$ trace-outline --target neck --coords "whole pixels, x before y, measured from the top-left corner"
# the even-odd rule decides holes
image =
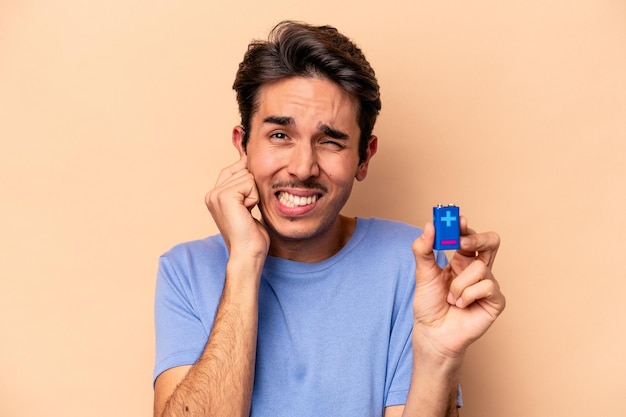
[[[321,233],[316,238],[298,239],[286,239],[270,232],[270,244],[269,255],[285,259],[301,262],[319,262],[329,258],[341,250],[347,243],[350,239],[356,227],[356,219],[347,217],[340,215],[335,222],[332,223],[327,230]]]

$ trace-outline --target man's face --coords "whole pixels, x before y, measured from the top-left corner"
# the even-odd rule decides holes
[[[334,83],[324,79],[294,77],[263,85],[259,90],[258,107],[252,118],[246,152],[248,157],[248,169],[254,176],[260,196],[260,209],[264,221],[275,240],[323,242],[334,233],[337,239],[339,213],[350,195],[354,179],[362,180],[366,176],[369,159],[376,150],[376,138],[370,141],[366,160],[360,163],[358,150],[360,133],[356,118],[357,112],[357,102]],[[242,153],[241,132],[236,130],[233,140]]]

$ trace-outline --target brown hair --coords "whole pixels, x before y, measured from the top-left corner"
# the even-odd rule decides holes
[[[251,118],[258,107],[258,91],[263,84],[294,76],[311,77],[322,77],[335,83],[358,101],[357,120],[360,130],[359,155],[361,162],[365,159],[366,149],[378,114],[381,108],[380,92],[374,71],[360,49],[351,41],[331,26],[316,26],[290,21],[285,21],[278,24],[270,33],[267,41],[254,41],[250,43],[238,70],[233,86],[236,95],[244,131],[243,146],[246,147],[249,136]]]

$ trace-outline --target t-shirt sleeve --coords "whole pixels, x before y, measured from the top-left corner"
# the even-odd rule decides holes
[[[200,356],[208,339],[208,335],[199,316],[195,305],[189,280],[185,278],[185,274],[181,267],[175,267],[169,256],[163,255],[159,261],[155,297],[155,319],[156,353],[153,375],[153,383],[163,371],[177,366],[194,364]]]
[[[412,369],[412,354],[411,339],[413,324],[413,320],[412,303],[414,291],[414,278],[411,277],[399,300],[398,309],[395,313],[395,318],[392,324],[389,345],[384,405],[386,407],[394,405],[405,404],[410,385]],[[404,272],[413,275],[410,271],[414,269],[413,265]]]

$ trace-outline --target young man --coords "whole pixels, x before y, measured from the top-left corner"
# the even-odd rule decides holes
[[[467,347],[484,333],[504,308],[505,300],[490,270],[500,242],[496,233],[478,234],[468,228],[465,218],[461,222],[461,246],[447,266],[444,254],[433,252],[434,228],[428,223],[423,231],[401,223],[376,219],[348,218],[339,213],[349,197],[354,180],[364,180],[377,147],[377,138],[371,134],[381,104],[375,74],[359,49],[333,28],[285,22],[273,29],[268,42],[252,42],[240,66],[234,85],[243,122],[233,129],[232,140],[241,158],[221,171],[214,189],[207,194],[206,203],[221,233],[203,240],[179,245],[161,257],[156,298],[157,358],[155,368],[154,416],[457,416],[459,372]],[[257,220],[249,212],[257,205],[262,217]]]

